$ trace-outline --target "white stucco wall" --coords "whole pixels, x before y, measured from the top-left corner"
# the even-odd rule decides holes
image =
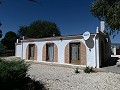
[[[96,38],[95,41],[96,45],[95,43],[96,47],[95,48],[96,53],[95,51],[95,55],[96,59],[95,57],[96,61],[96,68],[99,68],[100,67],[100,63],[99,59],[100,61],[99,56],[99,38],[95,37]]]
[[[83,39],[73,39],[69,40],[65,40],[59,41],[61,40],[56,41],[52,41],[57,45],[58,49],[58,63],[62,64],[65,63],[65,59],[64,61],[65,57],[65,48],[68,43],[74,40],[79,40],[79,41],[84,43],[85,44]]]
[[[17,45],[16,48],[16,57],[21,57],[22,59],[26,59],[26,49],[29,43],[30,44],[36,44],[37,48],[37,61],[40,62],[42,61],[42,54],[43,54],[42,52],[44,44],[47,43],[52,42],[56,44],[58,49],[58,62],[56,63],[63,64],[65,63],[65,48],[68,43],[74,40],[78,40],[83,43],[86,47],[86,62],[87,64],[85,65],[99,68],[100,63],[99,54],[99,37],[96,38],[96,35],[94,35],[92,36],[87,40],[86,41],[82,38],[76,39],[65,39],[61,41],[62,40],[40,40],[42,41],[35,40],[28,42],[30,41],[24,41],[20,44],[22,45]]]
[[[95,37],[93,36],[91,37],[87,40],[85,41],[87,50],[87,56],[86,54],[87,60],[87,66],[97,67],[96,66],[96,59],[95,54],[96,56],[96,52],[95,49],[96,51],[95,45],[96,47],[95,43],[96,45],[95,41]]]
[[[65,63],[65,59],[64,61],[65,57],[65,48],[68,43],[74,40],[78,40],[83,43],[84,43],[84,44],[86,47],[86,57],[87,61],[86,59],[87,63],[87,66],[91,66],[96,67],[96,63],[95,52],[95,38],[93,37],[92,36],[91,40],[85,41],[85,40],[81,38],[82,39],[76,39],[64,40],[60,41],[62,40],[55,40],[51,41],[53,40],[47,41],[41,41],[27,42],[23,42],[21,46],[22,50],[21,51],[23,52],[21,56],[23,58],[21,59],[26,59],[26,49],[28,45],[29,44],[33,44],[31,43],[36,44],[37,48],[37,61],[40,62],[42,61],[42,53],[43,55],[42,50],[45,43],[52,42],[56,44],[58,49],[58,63],[63,64]]]
[[[16,45],[15,50],[15,56],[17,57],[21,57],[22,53],[22,49],[21,45]]]
[[[40,61],[40,59],[39,59],[42,54],[40,53],[42,52],[41,49],[41,44],[43,43],[37,42],[23,42],[22,45],[22,53],[23,51],[22,55],[22,59],[26,59],[26,49],[29,44],[36,44],[37,48],[37,60]]]

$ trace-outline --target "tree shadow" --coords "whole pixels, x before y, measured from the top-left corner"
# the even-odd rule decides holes
[[[117,57],[112,57],[105,62],[103,67],[112,66],[116,65],[117,61],[118,63],[119,58]]]
[[[47,90],[44,85],[46,85],[42,83],[44,82],[39,81],[34,80],[36,79],[31,79],[30,77],[26,77],[25,83],[26,82],[23,88],[19,89],[22,90]]]
[[[19,79],[18,83],[17,81],[15,85],[11,85],[12,83],[6,87],[5,85],[0,86],[0,90],[48,90],[45,86],[45,84],[43,82],[34,80],[34,79],[29,78],[31,77],[28,77],[24,78],[24,79],[20,81]]]

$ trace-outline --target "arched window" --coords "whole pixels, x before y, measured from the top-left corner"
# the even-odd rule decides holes
[[[80,43],[70,43],[70,63],[76,64],[80,64]]]
[[[65,50],[65,63],[72,64],[82,65],[86,65],[86,46],[83,44],[85,43],[83,43],[78,40],[74,40],[70,42],[66,45]]]
[[[29,44],[27,47],[26,54],[26,55],[27,58],[25,59],[30,60],[37,60],[37,46],[34,44]]]
[[[58,49],[56,44],[52,42],[48,42],[43,46],[42,57],[43,62],[44,61],[57,62],[58,62]]]

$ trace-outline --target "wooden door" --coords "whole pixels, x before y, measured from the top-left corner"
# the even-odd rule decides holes
[[[80,64],[80,43],[71,43],[70,46],[70,63],[75,64]]]

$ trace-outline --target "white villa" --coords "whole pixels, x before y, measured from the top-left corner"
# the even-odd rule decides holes
[[[104,23],[105,22],[101,21],[101,30],[98,30],[98,27],[95,34],[90,34],[89,36],[89,32],[85,32],[84,34],[78,35],[60,36],[56,37],[56,36],[45,38],[34,39],[28,38],[30,39],[24,39],[19,42],[17,40],[15,48],[15,56],[17,57],[21,57],[21,59],[37,61],[38,62],[52,62],[60,64],[72,64],[84,66],[91,66],[97,68],[102,67],[106,59],[107,61],[111,56],[111,42],[108,34],[104,33]]]

